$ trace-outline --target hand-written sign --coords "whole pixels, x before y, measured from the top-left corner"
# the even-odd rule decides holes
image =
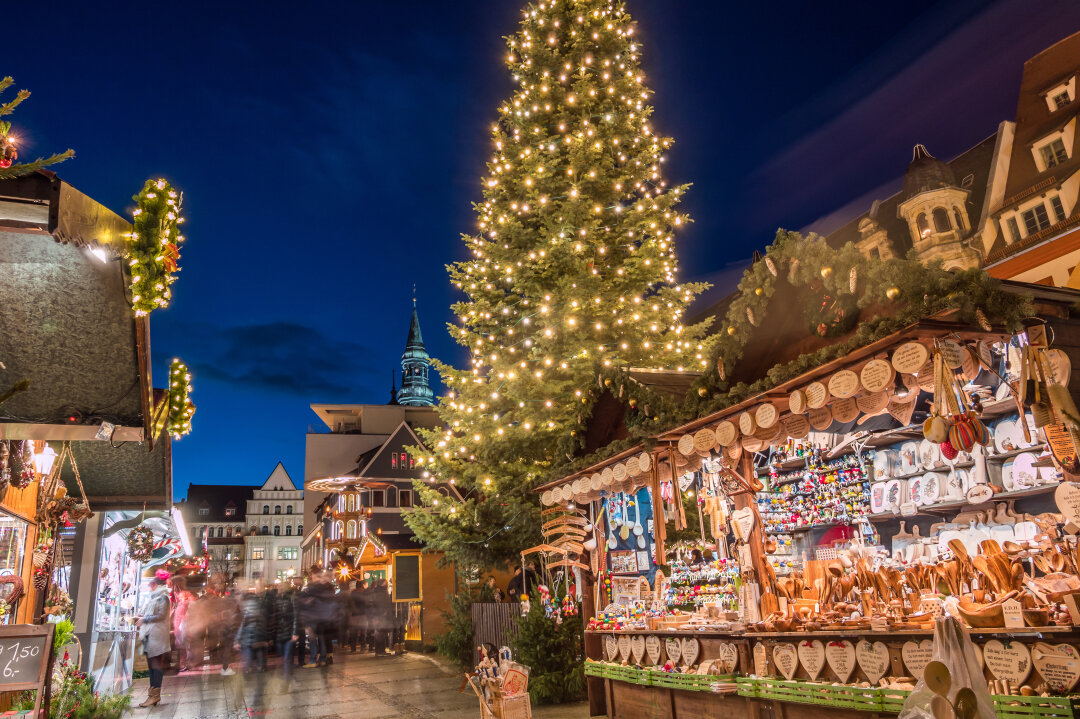
[[[1017,685],[1022,685],[1030,673],[1032,666],[1032,656],[1025,644],[1018,642],[1001,641],[996,639],[986,642],[983,646],[983,656],[987,667],[996,678]]]
[[[1063,693],[1072,691],[1080,679],[1080,655],[1074,647],[1068,644],[1059,644],[1055,646],[1040,642],[1034,645],[1031,655],[1035,668],[1053,691]]]
[[[1055,492],[1055,502],[1059,511],[1064,515],[1066,522],[1070,522],[1074,524],[1080,525],[1080,484],[1069,482],[1062,482],[1057,488]]]
[[[33,716],[37,716],[42,706],[49,707],[49,684],[47,680],[51,668],[54,628],[52,624],[43,625],[16,625],[0,627],[0,691],[8,692],[13,691],[36,690],[35,706]]]

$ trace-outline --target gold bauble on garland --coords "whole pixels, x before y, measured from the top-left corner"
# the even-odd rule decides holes
[[[900,295],[900,289],[895,286],[891,286],[886,291],[886,297],[890,300],[896,300]]]
[[[699,396],[703,397],[707,396],[708,392],[707,388],[703,387],[699,387],[697,391]]]
[[[820,274],[823,279],[827,279],[831,276],[833,271],[831,266],[825,266],[820,269]]]

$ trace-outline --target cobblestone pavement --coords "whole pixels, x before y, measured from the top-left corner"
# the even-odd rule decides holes
[[[272,662],[265,674],[221,677],[220,666],[165,676],[161,705],[147,709],[136,708],[130,715],[138,719],[236,719],[240,717],[266,717],[286,719],[394,719],[402,716],[411,719],[478,719],[480,715],[478,700],[468,687],[460,694],[461,675],[431,657],[415,654],[377,658],[373,656],[337,652],[334,664],[326,668],[295,669],[292,687],[286,687],[281,678],[281,662]],[[534,708],[535,719],[584,719],[588,717],[587,704]],[[135,682],[132,692],[134,706],[145,698],[149,680],[143,679]],[[261,678],[263,699],[260,703],[255,695]]]

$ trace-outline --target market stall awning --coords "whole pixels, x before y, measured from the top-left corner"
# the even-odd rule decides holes
[[[24,379],[30,386],[4,403],[0,417],[0,439],[93,440],[104,420],[115,424],[112,442],[147,440],[151,403],[149,355],[149,324],[146,318],[136,319],[127,297],[128,282],[120,252],[130,223],[49,172],[41,172],[0,183],[0,266],[6,270],[0,273],[0,335],[7,339],[0,356],[5,368],[0,370],[0,391]]]
[[[171,441],[166,433],[150,452],[145,445],[133,442],[113,446],[108,442],[73,442],[70,447],[92,511],[109,509],[136,508],[145,505],[149,509],[162,509],[171,506],[172,481]],[[70,463],[65,463],[60,474],[71,495],[77,496],[79,489]]]

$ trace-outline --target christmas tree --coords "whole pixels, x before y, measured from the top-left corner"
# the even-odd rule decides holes
[[[669,186],[661,171],[672,140],[655,132],[633,22],[621,2],[603,0],[547,0],[527,6],[517,34],[509,38],[506,61],[517,90],[500,107],[492,131],[493,151],[483,183],[483,200],[474,205],[479,219],[474,233],[463,236],[471,257],[448,267],[452,282],[466,297],[453,308],[461,324],[449,327],[456,342],[469,349],[471,365],[463,370],[437,364],[448,391],[438,407],[447,430],[426,432],[423,460],[429,483],[418,487],[423,506],[408,517],[411,528],[430,547],[444,552],[447,559],[485,567],[514,561],[520,550],[539,541],[539,505],[531,490],[552,467],[568,461],[578,451],[591,407],[598,396],[597,375],[602,369],[626,367],[702,369],[706,362],[701,340],[705,327],[684,327],[683,310],[705,286],[678,282],[674,232],[688,219],[676,209],[687,186]],[[464,500],[436,493],[435,485],[452,482]]]
[[[41,158],[29,163],[15,163],[18,156],[16,138],[11,132],[11,124],[7,121],[0,121],[0,180],[22,176],[63,161],[73,156],[75,151],[69,149],[64,152],[55,154],[47,158]],[[11,101],[0,104],[0,117],[12,114],[17,106],[27,99],[31,95],[30,91],[24,89],[18,91],[16,95]],[[12,77],[8,76],[0,80],[0,94],[13,85],[14,81]]]

